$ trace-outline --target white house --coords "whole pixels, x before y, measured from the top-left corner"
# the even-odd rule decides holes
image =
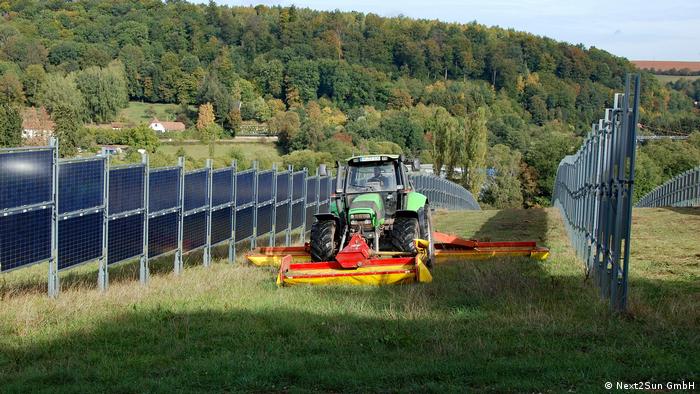
[[[175,122],[161,121],[155,118],[150,122],[149,126],[151,129],[159,133],[163,133],[173,131],[185,131],[186,127],[184,123],[180,122]]]

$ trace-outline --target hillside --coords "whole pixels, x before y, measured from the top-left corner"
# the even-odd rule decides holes
[[[185,1],[129,0],[54,1],[26,0],[0,3],[0,101],[17,120],[21,107],[44,106],[56,121],[63,157],[96,150],[95,144],[122,144],[159,152],[147,129],[117,133],[102,131],[83,133],[83,123],[103,123],[122,118],[140,123],[154,115],[189,124],[188,138],[213,139],[235,135],[246,121],[264,122],[272,133],[277,133],[283,164],[328,163],[359,153],[403,153],[434,164],[477,195],[491,184],[508,183],[498,191],[509,195],[484,194],[481,202],[499,207],[549,205],[557,163],[577,148],[581,138],[612,103],[613,93],[621,91],[625,74],[636,70],[630,61],[593,47],[576,46],[527,33],[472,23],[460,24],[349,12],[328,12],[292,7],[236,7],[189,3]],[[643,76],[641,123],[653,134],[689,135],[700,130],[700,113],[694,110],[700,85],[687,83],[665,85],[646,72]],[[664,157],[648,156],[649,176],[642,184],[656,185],[677,170],[700,164],[700,148],[692,144],[659,147],[666,152]],[[1,123],[0,145],[22,145],[20,121]],[[496,175],[515,174],[504,179],[488,179],[482,169],[497,168]],[[208,103],[206,126],[195,130],[203,106]],[[454,168],[477,169],[473,178],[458,175]],[[155,162],[175,161],[170,155]]]
[[[181,277],[173,277],[171,259],[154,264],[149,287],[138,285],[138,264],[111,269],[109,291],[102,295],[95,289],[96,265],[90,265],[69,273],[62,281],[64,288],[58,301],[45,297],[46,266],[39,266],[6,275],[0,288],[0,377],[5,392],[25,392],[28,386],[48,392],[82,392],[87,387],[98,392],[160,391],[174,387],[183,392],[240,391],[298,391],[347,392],[392,391],[600,392],[605,381],[698,381],[696,365],[700,365],[699,262],[694,236],[700,231],[698,209],[638,209],[634,210],[629,314],[613,316],[583,275],[581,263],[575,259],[558,212],[552,209],[437,213],[437,230],[483,239],[535,240],[552,248],[548,263],[519,259],[445,263],[434,268],[432,284],[376,288],[340,287],[301,287],[276,289],[272,270],[219,263],[206,270],[193,258]]]

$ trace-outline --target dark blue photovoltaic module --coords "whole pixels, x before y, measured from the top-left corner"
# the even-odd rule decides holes
[[[48,259],[51,253],[51,224],[52,208],[46,208],[14,215],[0,216],[0,271],[6,271],[29,264]]]
[[[311,178],[307,178],[307,203],[311,203],[317,201],[317,193],[318,177],[309,177]]]
[[[303,191],[305,180],[305,173],[301,172],[293,173],[293,194],[292,198],[295,200],[301,199],[303,196]]]
[[[59,213],[66,213],[95,207],[103,205],[104,179],[104,167],[105,163],[103,159],[84,161],[59,163],[59,196],[58,201],[59,209]]]
[[[184,209],[187,211],[205,206],[208,204],[208,170],[204,170],[191,173],[185,174],[184,185]]]
[[[233,196],[233,187],[232,170],[230,169],[215,171],[212,175],[212,206],[218,206],[232,202]]]
[[[216,244],[231,238],[232,227],[231,229],[232,221],[232,208],[230,207],[219,209],[211,212],[211,243]]]
[[[160,216],[149,218],[149,230],[148,249],[149,257],[153,257],[176,250],[178,247],[178,218],[179,214],[176,212]]]
[[[276,214],[276,232],[280,232],[286,229],[288,222],[289,204],[288,203],[277,206],[275,216]]]
[[[316,208],[315,206],[311,206],[306,208],[306,229],[309,230],[314,220],[314,216],[316,212]]]
[[[329,196],[329,183],[331,178],[329,177],[324,177],[320,178],[320,191],[319,200],[322,201],[328,200]]]
[[[304,224],[305,214],[304,202],[299,202],[292,205],[292,228],[298,228]]]
[[[289,178],[290,176],[288,172],[284,172],[277,175],[277,187],[276,200],[279,202],[289,199]]]
[[[326,201],[326,203],[319,204],[319,213],[328,213],[329,211],[329,205]]]
[[[52,197],[52,185],[53,175],[52,171],[53,151],[48,149],[39,151],[0,153],[0,210],[50,201]]]
[[[257,229],[257,235],[259,236],[267,233],[272,230],[272,223],[274,203],[260,208],[258,208]]]
[[[206,244],[206,234],[207,230],[206,223],[206,212],[201,212],[184,217],[183,230],[183,250],[186,252],[202,246]]]
[[[169,169],[167,170],[151,171],[149,175],[149,212],[153,213],[159,211],[177,207],[179,206],[179,179],[180,169]]]
[[[109,171],[109,215],[131,211],[143,208],[144,202],[144,169],[141,165],[137,167],[132,167],[113,169]]]
[[[274,173],[271,171],[267,171],[258,173],[258,196],[257,201],[258,203],[270,201],[274,198],[273,193],[273,183]]]
[[[143,234],[144,214],[137,214],[126,217],[110,220],[108,224],[108,264],[110,264],[142,255],[143,249]]]
[[[249,172],[238,173],[236,180],[236,205],[238,206],[247,204],[253,201],[253,190],[256,173],[252,171],[247,171]]]
[[[249,237],[253,234],[253,219],[254,207],[249,207],[236,212],[236,241],[240,241]]]
[[[58,268],[59,270],[99,258],[102,254],[103,216],[101,212],[60,220],[58,224]]]

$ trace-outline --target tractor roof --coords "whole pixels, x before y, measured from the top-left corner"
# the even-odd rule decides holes
[[[356,156],[352,157],[347,160],[348,165],[359,164],[357,163],[380,162],[391,162],[396,161],[400,159],[400,155],[392,154],[383,154],[379,155],[370,155]]]

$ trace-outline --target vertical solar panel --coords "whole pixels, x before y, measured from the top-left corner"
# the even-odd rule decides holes
[[[111,215],[135,210],[143,208],[144,180],[144,170],[143,166],[133,166],[135,167],[115,168],[110,170],[109,175],[109,214]]]
[[[278,173],[277,178],[276,187],[277,191],[276,196],[276,200],[279,202],[289,199],[289,178],[290,176],[288,172]]]
[[[329,203],[327,202],[323,203],[320,203],[319,206],[319,213],[328,213],[329,211]]]
[[[317,200],[317,189],[318,177],[311,177],[306,179],[307,185],[307,204],[311,203],[315,203]]]
[[[37,151],[0,153],[0,210],[51,201],[52,197],[52,186],[53,174],[52,170],[53,150],[47,149]]]
[[[329,182],[331,178],[329,177],[321,177],[319,181],[320,183],[320,189],[319,200],[321,201],[325,201],[329,199]]]
[[[314,220],[314,216],[316,212],[316,208],[315,206],[311,206],[306,208],[306,219],[305,217],[306,223],[306,229],[309,230]]]
[[[216,244],[229,239],[231,236],[232,207],[227,207],[213,211],[211,212],[211,243]]]
[[[276,218],[276,231],[279,232],[284,230],[288,228],[288,223],[289,203],[278,205],[275,212]]]
[[[233,178],[232,180],[233,171],[230,169],[223,169],[214,171],[212,175],[212,205],[216,207],[225,204],[232,202],[233,196]]]
[[[236,206],[244,205],[253,202],[254,182],[256,174],[253,169],[245,172],[237,173],[236,184]]]
[[[257,228],[257,235],[260,236],[266,234],[272,230],[272,217],[274,205],[270,204],[265,206],[258,208]]]
[[[151,218],[149,218],[148,235],[149,233],[148,245],[149,257],[153,257],[173,251],[178,248],[178,219],[179,213],[175,212],[164,215]]]
[[[24,213],[0,216],[0,271],[6,271],[47,259],[51,256],[51,227],[52,209],[49,207]]]
[[[180,168],[172,168],[174,169],[159,170],[151,171],[149,175],[149,212],[155,212],[172,208],[179,206],[179,180]]]
[[[297,172],[293,174],[293,181],[292,200],[298,200],[303,198],[304,179],[305,173],[303,172]]]
[[[108,264],[111,264],[139,256],[143,253],[143,238],[144,214],[137,214],[129,216],[110,220],[108,228]]]
[[[208,170],[201,170],[185,174],[184,183],[184,209],[187,211],[205,206],[208,204]]]
[[[240,210],[236,212],[236,240],[237,242],[248,238],[252,236],[253,232],[253,215],[255,207],[249,207]]]
[[[184,252],[190,251],[205,245],[206,243],[207,228],[206,217],[206,212],[202,211],[185,217],[183,225],[183,248]]]
[[[101,212],[74,217],[68,219],[60,220],[58,224],[58,270],[67,268],[99,258],[102,254],[103,216]]]
[[[305,207],[303,202],[299,202],[292,205],[292,228],[296,228],[301,226],[304,222],[305,218]]]
[[[104,170],[105,160],[101,159],[84,161],[59,163],[59,199],[58,204],[60,213],[72,212],[99,206],[103,205],[104,179]]]
[[[270,201],[274,198],[273,193],[273,181],[274,175],[273,171],[267,171],[258,173],[258,192],[257,201],[258,203]]]

